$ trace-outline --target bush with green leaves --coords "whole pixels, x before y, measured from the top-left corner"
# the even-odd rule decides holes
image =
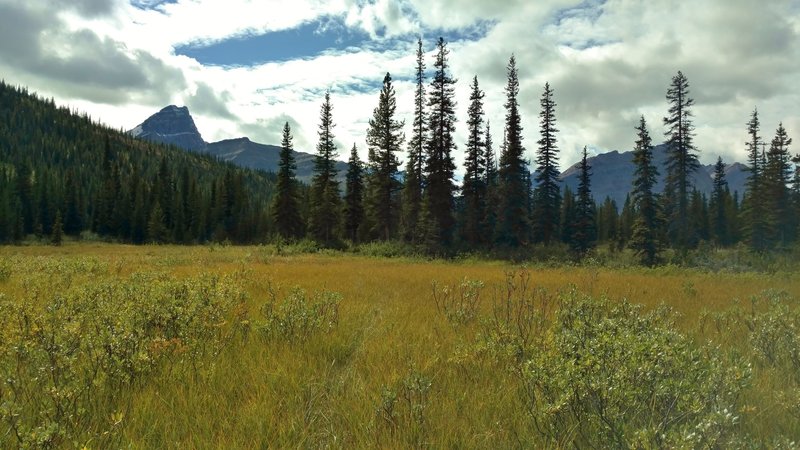
[[[26,295],[14,298],[0,295],[0,420],[6,431],[0,438],[1,447],[44,448],[67,446],[79,447],[90,441],[98,445],[108,445],[123,418],[114,399],[127,388],[146,381],[158,369],[186,369],[197,373],[221,351],[236,329],[229,322],[232,310],[246,299],[242,285],[231,277],[203,276],[180,280],[162,275],[133,275],[124,281],[101,281],[59,291],[47,290],[47,283],[28,290]]]
[[[483,282],[476,280],[470,280],[465,278],[457,285],[448,285],[440,286],[435,281],[432,285],[432,294],[437,311],[441,314],[453,325],[464,325],[471,322],[476,319],[479,313],[481,302],[481,293],[484,286]]]
[[[429,432],[429,427],[427,423],[427,411],[430,405],[429,395],[433,382],[427,375],[412,367],[405,376],[392,387],[384,386],[381,391],[379,404],[375,411],[378,426],[377,430],[389,429],[390,434],[394,434],[401,428],[409,439],[408,445],[413,448],[423,448],[429,445],[427,441]]]
[[[552,316],[557,305],[557,297],[544,289],[533,285],[529,271],[512,271],[506,273],[505,281],[491,292],[491,314],[480,318],[481,327],[475,352],[511,363],[516,371],[520,363],[530,357],[532,351],[543,344],[552,323]]]
[[[318,332],[331,330],[338,325],[339,313],[339,306],[342,297],[339,293],[328,291],[317,292],[310,297],[302,288],[294,287],[283,300],[279,301],[277,293],[270,286],[270,300],[261,307],[262,320],[257,324],[257,328],[265,340],[283,340],[291,343],[302,342]]]
[[[723,447],[732,443],[734,427],[737,423],[737,397],[748,384],[751,370],[748,365],[732,357],[724,356],[718,347],[698,346],[690,339],[676,330],[671,311],[665,307],[649,313],[625,301],[613,302],[603,298],[597,300],[573,291],[561,296],[561,301],[554,325],[544,342],[523,365],[523,388],[529,413],[537,430],[545,436],[553,446],[645,448],[708,448]]]
[[[750,314],[741,315],[743,321],[750,333],[749,337],[753,350],[760,361],[767,365],[786,369],[794,375],[794,381],[800,383],[800,309],[797,302],[792,300],[787,294],[774,291],[768,291],[751,299],[752,307]]]

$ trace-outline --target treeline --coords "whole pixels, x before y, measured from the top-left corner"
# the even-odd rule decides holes
[[[263,241],[271,226],[267,211],[275,179],[274,175],[242,169],[204,156],[137,140],[120,131],[107,128],[65,108],[57,108],[52,100],[45,100],[0,81],[0,242],[18,242],[32,235],[58,242],[63,235],[79,236],[86,232],[121,241],[134,243],[157,242],[193,243],[214,240],[228,240],[242,243]]]
[[[725,177],[725,166],[720,157],[715,167],[713,192],[708,197],[695,189],[690,176],[700,168],[688,79],[680,71],[673,77],[666,94],[668,108],[663,123],[667,156],[666,173],[660,174],[653,161],[653,140],[644,117],[632,127],[631,139],[635,144],[635,181],[623,206],[608,198],[597,203],[591,193],[591,169],[584,149],[577,192],[561,188],[554,90],[546,83],[540,98],[539,130],[534,172],[526,159],[521,125],[518,70],[513,55],[508,62],[502,143],[496,151],[484,109],[485,96],[476,77],[472,79],[468,108],[466,154],[462,186],[454,184],[455,116],[454,79],[449,69],[447,44],[440,38],[436,46],[431,79],[427,80],[423,43],[418,42],[415,72],[416,87],[412,133],[406,147],[405,168],[401,175],[399,156],[405,147],[404,123],[396,117],[396,96],[390,73],[386,75],[367,133],[368,161],[360,161],[356,145],[352,149],[342,198],[332,161],[338,154],[333,142],[333,124],[330,92],[325,95],[320,121],[317,166],[305,217],[298,213],[303,204],[294,192],[291,129],[285,124],[281,167],[272,213],[278,234],[290,239],[309,237],[324,245],[335,246],[346,240],[353,242],[400,240],[433,252],[485,250],[502,251],[566,244],[578,258],[587,254],[600,243],[634,250],[646,265],[659,263],[662,251],[669,247],[683,253],[705,242],[722,247],[745,242],[755,251],[790,248],[797,240],[800,215],[800,159],[789,152],[791,140],[781,123],[768,148],[761,135],[756,110],[748,126],[749,178],[747,195],[729,190]],[[664,192],[653,191],[659,177],[666,179]]]
[[[753,112],[746,129],[750,172],[746,195],[728,190],[722,159],[715,166],[713,190],[708,197],[692,187],[691,176],[699,167],[688,79],[679,71],[666,90],[667,110],[662,123],[667,151],[666,173],[660,174],[653,161],[653,139],[644,117],[632,126],[631,140],[635,145],[635,179],[625,204],[592,197],[592,171],[584,148],[577,191],[561,188],[554,89],[546,83],[541,94],[535,169],[525,157],[518,72],[514,55],[507,65],[502,139],[496,149],[484,108],[485,96],[476,77],[472,78],[466,121],[467,137],[462,186],[455,185],[456,80],[450,70],[446,42],[438,39],[431,72],[427,71],[422,40],[417,43],[414,112],[411,136],[406,140],[403,122],[396,116],[397,102],[392,77],[387,72],[366,134],[367,160],[361,161],[356,144],[351,149],[344,186],[340,186],[336,165],[334,105],[327,92],[320,111],[316,165],[310,187],[296,182],[291,129],[284,125],[279,170],[275,175],[237,168],[203,156],[142,142],[19,90],[0,83],[0,242],[15,242],[30,235],[59,237],[90,232],[128,242],[162,242],[193,243],[226,240],[239,243],[310,239],[323,246],[336,247],[374,241],[404,242],[422,251],[441,254],[475,251],[526,253],[545,246],[566,245],[576,257],[584,257],[600,244],[633,249],[647,265],[657,264],[667,247],[684,253],[705,242],[720,247],[745,243],[755,251],[791,248],[800,237],[800,158],[790,155],[791,139],[781,123],[769,144],[762,135],[757,110]],[[658,179],[665,178],[664,192],[653,191]]]

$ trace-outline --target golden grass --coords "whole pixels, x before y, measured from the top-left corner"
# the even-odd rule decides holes
[[[507,448],[540,446],[518,394],[516,374],[479,361],[463,363],[453,356],[474,339],[478,324],[455,327],[437,313],[431,294],[431,282],[456,283],[465,278],[483,280],[489,287],[503,282],[505,272],[517,268],[501,262],[469,263],[331,255],[278,256],[264,247],[219,247],[135,246],[71,243],[62,247],[0,247],[0,259],[20,262],[40,258],[62,260],[90,257],[108,269],[101,274],[76,274],[69,283],[90,283],[99,278],[116,279],[137,272],[163,272],[181,277],[203,273],[238,273],[249,292],[248,313],[255,318],[268,298],[269,285],[283,292],[296,285],[309,291],[328,290],[342,293],[340,324],[332,332],[320,334],[303,343],[264,341],[253,332],[248,339],[234,341],[210,367],[197,374],[185,371],[159,373],[149,382],[120,393],[119,404],[124,405],[123,442],[135,448],[269,448],[273,447],[402,448],[417,446],[464,448]],[[800,275],[728,274],[702,273],[686,269],[637,269],[617,270],[589,267],[531,268],[532,283],[554,292],[572,285],[589,294],[622,298],[651,307],[668,304],[680,314],[679,327],[692,334],[702,310],[719,311],[728,309],[735,298],[746,299],[766,289],[780,289],[800,299]],[[770,411],[774,402],[769,393],[782,383],[779,377],[765,370],[755,381],[752,402],[759,402],[748,429],[765,433],[777,431],[763,420],[778,421],[782,433],[797,436],[797,422],[786,419],[779,410]],[[431,382],[421,415],[415,418],[402,393],[404,381],[416,373]],[[394,424],[381,417],[381,396],[384,389],[398,394]],[[12,297],[26,290],[25,277],[15,272],[11,279],[0,283],[0,293]],[[487,299],[481,308],[490,308]]]

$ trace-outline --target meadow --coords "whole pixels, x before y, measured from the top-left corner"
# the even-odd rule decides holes
[[[670,266],[658,268],[610,268],[595,264],[523,266],[494,261],[372,257],[328,252],[305,254],[271,246],[132,246],[71,242],[63,246],[0,247],[0,448],[566,448],[795,448],[800,440],[800,271],[716,272]]]

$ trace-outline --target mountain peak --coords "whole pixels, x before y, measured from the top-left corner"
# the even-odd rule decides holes
[[[184,106],[168,105],[128,132],[134,136],[156,142],[175,145],[182,148],[193,151],[203,151],[207,145],[198,130],[188,108]]]

